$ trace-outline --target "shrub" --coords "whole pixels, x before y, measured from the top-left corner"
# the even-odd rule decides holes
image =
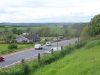
[[[23,70],[23,74],[26,75],[30,72],[30,69],[28,65],[26,64],[24,64],[22,70]]]
[[[74,48],[78,49],[86,45],[87,42],[85,41],[79,41],[81,42],[76,42],[74,46]]]
[[[17,44],[9,44],[8,49],[17,49],[18,48]]]
[[[97,45],[100,45],[100,40],[96,40],[92,41],[86,44],[85,48],[91,48]]]

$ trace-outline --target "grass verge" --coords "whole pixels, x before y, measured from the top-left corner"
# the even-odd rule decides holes
[[[0,44],[0,55],[5,54],[6,54],[19,51],[24,49],[26,48],[35,47],[31,44],[18,44],[18,48],[16,49],[8,49],[8,44]]]

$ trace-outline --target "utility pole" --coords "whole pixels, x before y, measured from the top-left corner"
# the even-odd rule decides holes
[[[58,34],[56,35],[57,37],[57,51],[58,49]],[[57,32],[58,32],[58,28],[57,28]],[[57,24],[56,26],[57,27]]]
[[[40,63],[40,53],[38,53],[38,63]]]
[[[57,51],[58,49],[58,36],[57,38]]]

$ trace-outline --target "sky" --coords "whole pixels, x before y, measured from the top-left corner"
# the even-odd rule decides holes
[[[100,0],[0,0],[0,22],[11,22],[16,23],[23,22],[27,23],[31,22],[36,23],[53,22],[89,22],[93,16],[94,16],[100,13]]]

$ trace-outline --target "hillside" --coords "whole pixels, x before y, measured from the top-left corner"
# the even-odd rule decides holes
[[[35,27],[40,26],[47,26],[51,27],[54,26],[52,27],[59,26],[65,25],[63,26],[70,25],[83,25],[88,23],[83,23],[85,22],[81,23],[0,23],[0,26],[37,26]]]
[[[100,40],[99,42],[97,41],[91,41],[93,42],[89,42],[88,45],[87,43],[85,47],[77,50],[69,55],[68,55],[65,57],[51,64],[39,69],[34,73],[30,74],[33,75],[100,75]]]

